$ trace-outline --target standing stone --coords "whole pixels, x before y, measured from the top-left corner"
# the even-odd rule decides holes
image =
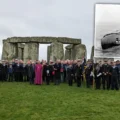
[[[24,49],[24,61],[26,62],[28,60],[38,60],[39,48],[39,44],[37,43],[26,43]]]
[[[51,61],[50,60],[51,52],[51,45],[47,47],[47,62]]]
[[[82,44],[78,44],[80,45],[74,45],[71,53],[71,59],[75,60],[80,59],[82,59],[84,56],[86,58],[87,57],[87,53],[86,46]]]
[[[94,57],[94,46],[92,46],[91,55],[91,59],[95,58]]]
[[[69,44],[71,45],[68,45],[64,48],[66,49],[65,52],[65,61],[67,59],[71,60],[71,52],[73,51],[71,51],[73,47],[73,44]]]
[[[18,48],[18,59],[23,59],[23,49],[22,48]]]
[[[3,40],[3,46],[2,55],[2,59],[9,60],[11,60],[17,57],[17,44],[13,43],[9,43],[7,40]]]
[[[67,59],[71,60],[71,49],[66,49],[65,52],[65,60],[67,60]]]
[[[18,59],[22,59],[23,60],[24,47],[24,44],[20,43],[18,43]]]
[[[58,59],[63,60],[64,58],[64,53],[63,44],[58,42],[55,42],[51,44],[51,54],[50,59],[54,61],[56,61]]]

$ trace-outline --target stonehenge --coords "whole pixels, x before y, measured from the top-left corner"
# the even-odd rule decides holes
[[[71,59],[73,60],[82,59],[84,56],[86,59],[87,55],[87,51],[86,53],[87,49],[86,51],[86,46],[82,44],[74,45],[73,44],[71,45],[66,46],[65,57],[65,59]]]
[[[49,44],[51,45],[47,47],[47,61],[51,60],[56,61],[58,59],[62,60],[71,59],[69,60],[81,59],[83,56],[86,57],[87,50],[85,45],[81,44],[81,39],[70,38],[64,37],[12,37],[3,40],[3,44],[2,59],[4,59],[11,60],[16,58],[24,60],[25,62],[30,59],[33,60],[38,60],[39,56],[39,44]],[[65,47],[65,55],[64,52],[63,44],[70,44]],[[44,54],[41,50],[40,53],[40,54]]]

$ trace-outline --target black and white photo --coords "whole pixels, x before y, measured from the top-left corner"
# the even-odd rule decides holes
[[[95,59],[96,57],[107,58],[105,57],[109,58],[113,57],[114,58],[119,58],[120,56],[120,15],[119,17],[120,11],[120,4],[96,4],[95,7],[95,31],[94,44],[95,48],[94,51],[94,55]]]

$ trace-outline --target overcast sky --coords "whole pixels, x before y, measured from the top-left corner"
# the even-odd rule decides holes
[[[33,0],[0,0],[0,56],[2,52],[2,39],[9,37],[16,36],[46,36],[67,37],[80,38],[82,39],[82,43],[86,45],[87,49],[87,56],[89,59],[91,52],[91,48],[93,44],[94,34],[94,11],[95,3],[119,3],[120,1],[120,0],[83,0]],[[41,45],[40,50],[40,58],[46,59],[46,48],[48,48],[44,45]],[[45,54],[42,53],[45,52]]]

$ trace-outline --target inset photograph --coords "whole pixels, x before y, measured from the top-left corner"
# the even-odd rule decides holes
[[[95,7],[95,29],[94,46],[94,57],[109,58],[113,58],[120,57],[120,4],[96,4]]]

